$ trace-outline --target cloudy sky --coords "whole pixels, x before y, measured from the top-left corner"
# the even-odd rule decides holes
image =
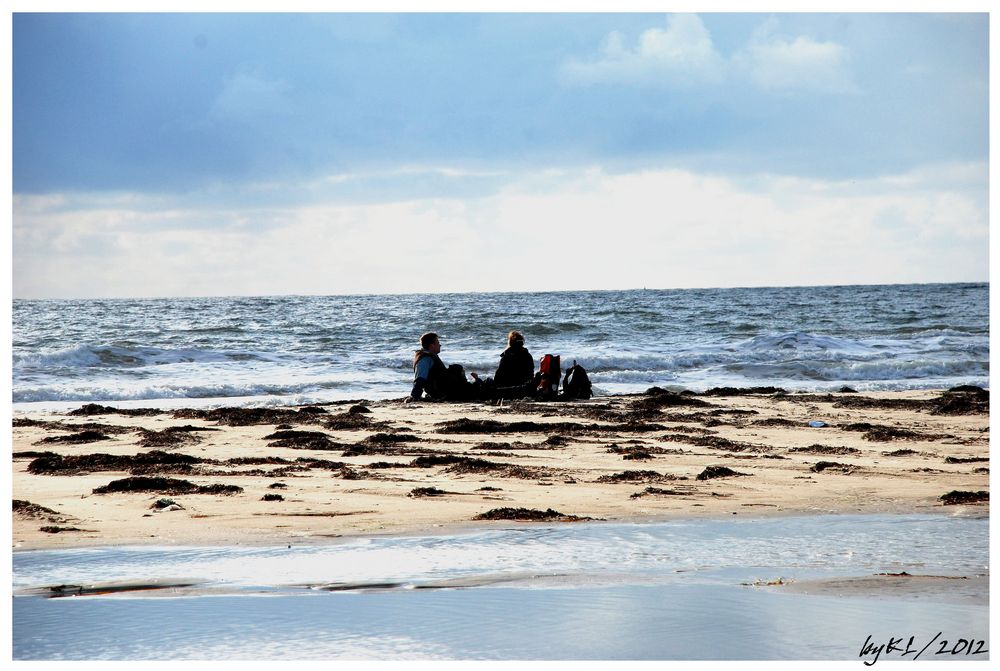
[[[984,14],[56,14],[13,16],[13,295],[23,298],[312,294],[745,286],[974,281],[988,280],[988,16]]]

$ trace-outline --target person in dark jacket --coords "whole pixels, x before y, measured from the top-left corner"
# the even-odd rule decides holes
[[[470,400],[480,395],[481,384],[478,379],[475,384],[470,384],[466,378],[464,368],[457,364],[446,366],[440,358],[441,345],[438,335],[432,331],[422,335],[420,339],[421,349],[415,352],[413,361],[414,381],[408,401],[419,401],[425,392],[431,400],[446,400],[453,401]]]
[[[499,388],[518,386],[532,381],[534,374],[534,363],[532,355],[524,346],[524,336],[519,332],[513,329],[508,336],[508,347],[501,355],[500,362],[494,377],[494,385]]]
[[[425,391],[432,398],[444,398],[446,390],[447,368],[440,358],[441,345],[438,335],[432,331],[424,334],[420,337],[421,349],[415,352],[413,361],[414,375],[414,381],[410,396],[411,400],[419,400]]]

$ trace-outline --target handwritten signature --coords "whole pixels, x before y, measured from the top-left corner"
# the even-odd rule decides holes
[[[944,632],[938,632],[930,641],[921,647],[916,640],[917,636],[903,637],[891,637],[885,642],[877,644],[870,634],[866,639],[859,654],[860,658],[872,658],[864,660],[864,665],[871,666],[875,664],[882,655],[889,656],[898,652],[901,658],[917,659],[930,649],[932,655],[947,655],[951,657],[988,654],[985,639],[962,638],[952,641],[941,638]],[[937,642],[937,650],[931,647]]]

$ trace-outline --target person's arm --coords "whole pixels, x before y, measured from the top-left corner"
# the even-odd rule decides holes
[[[420,400],[429,378],[430,371],[433,365],[432,357],[426,355],[418,362],[416,366],[414,383],[411,392],[410,397],[415,400]]]

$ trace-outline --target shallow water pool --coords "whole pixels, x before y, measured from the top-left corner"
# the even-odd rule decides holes
[[[272,547],[127,547],[14,553],[13,653],[15,659],[724,659],[861,659],[865,644],[911,637],[925,659],[985,659],[989,653],[948,647],[936,657],[942,641],[977,640],[988,651],[988,519],[939,515],[859,515],[680,521],[644,524],[517,525],[450,536],[365,538],[314,546]],[[841,588],[880,573],[905,573],[906,589]],[[812,591],[795,588],[834,580],[842,587]],[[54,585],[75,596],[49,599]],[[132,592],[139,585],[165,587]]]

